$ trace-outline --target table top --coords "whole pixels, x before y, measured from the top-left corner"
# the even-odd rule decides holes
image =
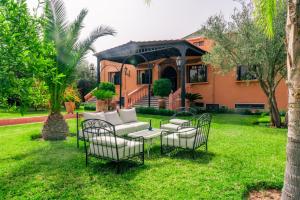
[[[144,130],[135,132],[128,134],[129,137],[133,137],[134,138],[139,137],[143,137],[145,139],[151,139],[157,137],[161,135],[162,129],[154,129],[150,130],[146,129]]]

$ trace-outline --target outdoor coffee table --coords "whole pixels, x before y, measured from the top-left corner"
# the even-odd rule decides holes
[[[128,134],[128,136],[134,138],[139,137],[143,137],[144,139],[148,144],[147,151],[148,156],[149,158],[150,150],[152,146],[153,139],[159,137],[161,135],[162,129],[154,129],[150,130],[146,129],[146,130],[139,131]]]

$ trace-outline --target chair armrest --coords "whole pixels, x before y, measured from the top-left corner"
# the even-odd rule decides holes
[[[161,120],[160,123],[160,129],[162,125],[165,124],[169,123],[169,120],[171,119],[163,119],[165,120]]]

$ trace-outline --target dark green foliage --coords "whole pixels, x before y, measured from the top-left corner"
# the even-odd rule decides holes
[[[155,81],[154,82],[153,87],[153,91],[155,96],[166,97],[171,93],[171,89],[172,85],[171,81],[168,79],[160,79]]]
[[[158,115],[167,116],[171,116],[175,114],[175,112],[171,110],[163,109],[158,109],[151,107],[137,107],[136,110],[137,113],[144,114]]]
[[[84,106],[84,110],[89,111],[96,111],[96,107],[95,103],[85,103]]]
[[[81,100],[84,101],[84,96],[88,94],[91,91],[97,86],[96,81],[92,80],[80,79],[77,83],[77,87],[81,97]]]
[[[107,82],[101,82],[99,85],[99,90],[111,91],[111,92],[115,94],[116,93],[115,86],[113,83]]]
[[[198,93],[186,93],[186,94],[185,98],[191,102],[189,103],[193,103],[198,102],[198,101],[203,99],[202,95]]]
[[[112,99],[115,94],[115,85],[109,82],[104,82],[100,83],[98,88],[91,93],[99,100],[108,100]]]
[[[0,105],[7,107],[17,105],[21,112],[27,107],[32,104],[29,94],[31,88],[34,83],[33,77],[39,74],[41,69],[52,64],[51,60],[46,56],[52,51],[49,44],[43,44],[40,40],[39,35],[40,27],[40,20],[30,15],[27,8],[26,1],[22,0],[18,1],[14,0],[6,0],[4,1],[0,1],[0,86]]]

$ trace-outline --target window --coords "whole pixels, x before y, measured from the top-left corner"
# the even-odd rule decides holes
[[[255,80],[257,79],[255,75],[250,72],[249,71],[248,67],[247,66],[243,66],[241,65],[237,67],[237,79],[238,81],[247,80]]]
[[[149,82],[149,70],[147,69],[143,70],[137,70],[137,84],[148,84]],[[152,69],[150,72],[150,83],[152,83]]]
[[[207,66],[205,65],[197,65],[195,66],[188,66],[188,76],[187,78],[189,83],[206,82],[207,82]]]
[[[205,42],[204,41],[201,41],[193,43],[195,46],[203,46]]]
[[[264,109],[265,107],[265,105],[263,104],[235,104],[235,108],[238,109]]]
[[[109,82],[114,83],[116,85],[120,85],[120,72],[109,72]]]

